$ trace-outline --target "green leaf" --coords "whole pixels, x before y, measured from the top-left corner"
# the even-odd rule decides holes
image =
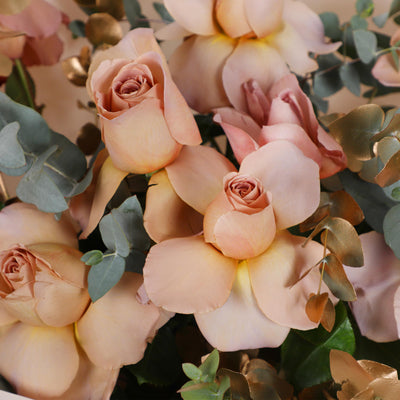
[[[199,368],[202,373],[202,382],[213,382],[215,379],[219,364],[219,353],[217,349],[214,349],[200,366]]]
[[[356,10],[359,15],[364,18],[368,17],[373,14],[374,8],[374,4],[372,0],[357,0],[356,3]]]
[[[79,20],[74,20],[70,22],[68,26],[69,29],[72,33],[75,38],[80,37],[86,37],[85,28],[85,24],[83,21]]]
[[[386,215],[383,221],[383,228],[385,240],[388,245],[393,251],[397,258],[400,258],[400,203],[390,209]]]
[[[155,10],[160,16],[163,20],[165,22],[170,23],[174,21],[173,17],[170,14],[164,5],[164,4],[158,2],[154,2],[153,5],[153,6]]]
[[[139,27],[149,27],[149,23],[146,21],[144,21],[145,17],[142,13],[141,11],[141,7],[138,0],[123,0],[124,7],[126,15],[127,18],[130,24],[132,29]]]
[[[39,209],[45,212],[55,213],[66,210],[68,206],[62,193],[50,177],[49,177],[44,168],[44,164],[52,154],[58,150],[58,147],[55,145],[51,147],[37,158],[30,169],[21,180],[18,185],[16,191],[17,196],[24,202],[35,204]]]
[[[385,24],[389,16],[389,14],[390,13],[386,12],[372,18],[377,27],[382,28]]]
[[[367,64],[374,59],[376,55],[377,45],[377,38],[373,32],[361,29],[353,30],[353,36],[356,49],[359,56],[362,62]]]
[[[7,79],[5,87],[5,93],[12,99],[18,103],[23,104],[21,105],[29,106],[30,102],[26,93],[25,88],[22,82],[20,75],[16,66],[14,66],[12,72]],[[35,96],[35,87],[33,79],[25,67],[24,71],[30,90],[34,98]]]
[[[182,363],[182,368],[186,376],[192,380],[196,381],[196,382],[200,381],[201,375],[202,377],[202,372],[198,367],[193,364],[189,363],[184,363],[183,365]]]
[[[99,263],[91,267],[88,276],[88,288],[89,294],[93,302],[94,302],[103,296],[114,286],[118,283],[125,270],[125,260],[117,254],[106,254],[103,256],[103,260]]]
[[[302,389],[311,386],[324,382],[330,379],[329,353],[331,349],[338,349],[353,354],[355,347],[355,337],[344,305],[340,301],[336,307],[336,321],[332,331],[329,333],[321,327],[308,331],[304,331],[292,330],[281,347],[282,367],[288,380],[298,389]]]
[[[192,381],[188,381],[181,389],[180,394],[184,400],[216,400],[223,399],[223,395],[222,398],[219,393],[219,388],[217,384],[213,382],[211,383],[197,383]]]
[[[397,50],[393,49],[391,49],[391,54],[397,71],[399,71],[399,56]]]
[[[103,260],[103,253],[99,250],[92,250],[87,252],[81,257],[81,261],[83,261],[86,265],[90,265],[90,266],[98,264]]]
[[[354,64],[347,63],[340,66],[339,70],[339,74],[341,79],[344,84],[351,92],[357,96],[360,96],[361,92],[360,80],[357,69],[354,65]]]
[[[318,72],[314,75],[313,88],[316,95],[323,98],[328,97],[339,91],[343,86],[343,84],[340,78],[338,69],[328,71],[324,72]]]
[[[1,128],[0,135],[0,169],[3,167],[12,169],[21,168],[26,165],[26,161],[23,149],[19,143],[17,138],[17,134],[20,128],[19,122],[13,122]]]
[[[368,22],[365,19],[358,15],[356,15],[352,17],[350,23],[353,30],[361,29],[366,30],[368,26]]]
[[[392,189],[391,194],[391,198],[392,196],[395,201],[400,201],[400,187],[396,187]]]
[[[330,38],[334,41],[336,41],[341,40],[342,36],[342,32],[340,28],[340,24],[338,16],[335,13],[331,12],[324,12],[319,15],[319,16],[322,21],[324,26],[325,36],[329,37]]]
[[[389,13],[390,18],[392,16],[398,12],[400,11],[400,0],[393,0],[390,6]]]

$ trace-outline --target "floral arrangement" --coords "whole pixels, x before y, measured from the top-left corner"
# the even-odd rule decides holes
[[[395,400],[400,398],[400,178],[400,107],[385,96],[400,91],[400,29],[390,28],[400,24],[400,3],[393,0],[383,14],[377,14],[373,0],[356,0],[351,21],[343,21],[333,12],[316,13],[300,0],[167,0],[151,3],[156,18],[148,17],[137,0],[68,0],[81,11],[82,19],[72,19],[55,0],[3,0],[0,5],[0,203],[0,398],[50,400],[164,399],[205,400]],[[74,141],[66,131],[56,132],[45,116],[47,104],[38,104],[34,74],[36,66],[59,67],[71,90],[87,91],[88,102],[68,103],[61,112],[71,118],[79,107],[88,118]],[[342,113],[330,105],[330,97],[340,90],[359,97],[360,106]],[[68,57],[64,55],[65,40],[83,43],[78,54]],[[174,47],[166,56],[166,44]]]

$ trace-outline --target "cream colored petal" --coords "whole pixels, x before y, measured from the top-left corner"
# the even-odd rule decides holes
[[[191,32],[185,29],[176,22],[172,22],[162,28],[155,33],[155,36],[160,40],[177,40],[181,39],[186,36],[188,36],[192,34]]]
[[[192,236],[194,237],[172,239],[164,241],[152,247],[147,257],[143,273],[146,290],[150,299],[157,305],[169,311],[182,313],[207,312],[222,306],[229,296],[236,271],[237,261],[224,256],[212,246],[205,243],[202,236]]]
[[[207,313],[195,313],[196,321],[203,335],[212,346],[217,348],[221,351],[232,351],[255,348],[270,347],[277,347],[281,345],[289,332],[289,328],[281,326],[273,322],[264,315],[258,306],[251,287],[246,262],[242,262],[238,268],[234,284],[230,295],[225,304],[215,310]]]
[[[164,169],[152,175],[150,180],[146,198],[146,206],[143,219],[145,228],[149,235],[155,242],[159,242],[176,237],[180,237],[191,236],[202,231],[203,220],[203,216],[182,201],[173,188]]]
[[[147,344],[147,338],[155,336],[155,327],[160,315],[159,309],[152,304],[140,304],[136,298],[136,293],[143,282],[142,276],[132,272],[125,272],[119,283],[101,298],[91,305],[77,324],[79,341],[91,361],[97,366],[108,369],[117,369],[125,365],[137,363],[143,357]]]
[[[249,24],[246,18],[246,12],[245,8],[246,0],[217,0],[215,7],[216,18],[218,23],[226,34],[232,38],[236,38],[250,33],[252,29]]]
[[[22,395],[35,398],[41,398],[47,396],[59,396],[67,390],[76,376],[79,365],[78,351],[75,343],[73,325],[63,328],[35,327],[19,323],[12,326],[0,339],[0,372],[16,389]]]

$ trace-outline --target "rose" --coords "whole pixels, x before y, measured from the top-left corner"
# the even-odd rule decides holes
[[[165,6],[175,21],[156,33],[160,40],[185,39],[172,55],[169,61],[173,78],[191,107],[202,113],[210,112],[213,108],[231,105],[236,106],[241,94],[241,85],[250,79],[258,80],[264,92],[278,79],[289,72],[286,63],[298,76],[317,69],[317,63],[309,57],[309,52],[316,54],[324,54],[334,52],[341,43],[325,43],[323,25],[319,17],[300,1],[284,0],[259,0],[249,1],[209,0],[195,1],[165,0]]]
[[[143,356],[147,343],[155,334],[157,328],[167,320],[153,304],[140,304],[136,299],[136,292],[144,281],[140,274],[125,272],[119,283],[95,303],[91,303],[87,288],[87,275],[89,267],[81,261],[82,253],[77,250],[76,232],[67,216],[63,216],[58,223],[52,215],[43,213],[31,205],[17,203],[6,207],[0,213],[0,372],[16,389],[18,393],[32,398],[44,400],[57,399],[85,399],[102,400],[110,396],[122,365],[137,363]],[[141,325],[135,323],[139,318]]]
[[[250,80],[242,85],[242,97],[238,100],[236,109],[224,107],[215,110],[216,114],[214,120],[222,126],[229,140],[236,157],[240,163],[247,154],[267,143],[278,140],[284,140],[292,142],[308,157],[315,161],[320,167],[320,177],[324,178],[332,175],[345,168],[347,163],[346,157],[340,145],[320,126],[314,113],[311,101],[300,88],[297,79],[293,74],[289,74],[274,83],[269,90],[265,93],[256,81]]]

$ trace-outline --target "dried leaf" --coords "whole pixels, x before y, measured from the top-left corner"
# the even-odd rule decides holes
[[[228,376],[230,380],[231,400],[252,400],[252,397],[250,395],[250,390],[248,382],[244,375],[238,372],[235,372],[229,369],[221,368],[217,374],[218,378],[225,376]]]
[[[100,129],[95,126],[95,125],[91,123],[87,123],[80,128],[79,134],[76,141],[78,146],[82,152],[86,155],[92,155],[97,149],[101,141],[101,133]]]
[[[342,264],[337,257],[333,254],[329,254],[323,259],[324,264],[323,271],[323,279],[326,284],[334,295],[341,300],[346,301],[352,301],[356,300],[356,294],[352,285],[348,279]],[[322,271],[322,264],[319,269]]]
[[[320,323],[328,332],[331,332],[334,326],[335,322],[335,308],[331,300],[328,298],[327,302],[322,315]]]
[[[113,45],[117,44],[121,39],[123,35],[122,29],[120,25],[116,19],[109,14],[105,13],[93,13],[88,19],[85,26],[85,32],[88,39],[93,45],[97,46],[104,43],[106,44]]]
[[[326,304],[327,304],[328,300],[328,293],[316,294],[311,293],[310,298],[309,298],[306,305],[306,313],[309,319],[313,322],[318,323],[320,322],[324,312]]]

